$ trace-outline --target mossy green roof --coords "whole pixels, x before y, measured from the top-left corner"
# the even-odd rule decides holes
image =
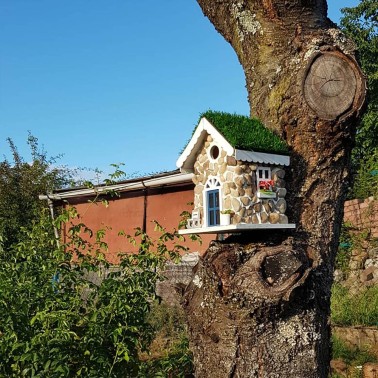
[[[288,154],[288,146],[280,137],[263,125],[261,121],[255,118],[250,118],[246,116],[216,111],[208,110],[200,115],[200,119],[204,117],[215,127],[234,148],[245,150],[250,150],[264,152]]]

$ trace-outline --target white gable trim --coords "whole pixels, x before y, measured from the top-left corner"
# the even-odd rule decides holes
[[[217,146],[226,151],[228,156],[232,156],[234,153],[234,149],[229,143],[215,127],[204,117],[200,121],[191,139],[176,163],[176,166],[182,170],[188,172],[192,172],[195,160],[196,157],[208,135],[212,137]]]

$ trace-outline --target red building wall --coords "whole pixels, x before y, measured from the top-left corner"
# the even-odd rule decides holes
[[[116,261],[119,252],[135,252],[139,249],[131,245],[126,238],[118,235],[120,231],[133,235],[136,227],[145,228],[147,234],[154,239],[160,235],[154,229],[153,219],[157,221],[169,231],[177,229],[181,213],[185,210],[190,212],[193,208],[194,188],[193,184],[187,182],[178,184],[162,186],[158,188],[148,188],[121,192],[120,197],[108,198],[108,207],[99,202],[93,204],[93,197],[85,196],[74,196],[69,199],[69,204],[76,207],[81,217],[77,222],[82,222],[94,232],[102,228],[107,229],[104,241],[108,242],[109,249],[107,256],[109,260]],[[372,237],[378,237],[378,202],[371,198],[364,200],[354,200],[345,202],[344,211],[344,222],[350,222],[355,228],[370,228]],[[215,234],[202,234],[202,246],[197,242],[193,242],[188,239],[182,244],[188,247],[191,252],[198,252],[202,255],[206,250],[211,240],[217,239]]]
[[[115,261],[119,252],[128,252],[137,251],[138,247],[133,247],[124,237],[118,236],[119,231],[123,231],[127,234],[133,235],[136,227],[143,228],[145,223],[146,233],[154,239],[160,236],[158,232],[154,231],[155,225],[152,220],[155,220],[169,231],[177,229],[180,219],[180,215],[184,210],[191,211],[193,206],[189,204],[193,201],[193,184],[180,185],[158,188],[149,188],[145,190],[137,190],[120,193],[120,197],[113,199],[108,199],[108,207],[99,202],[95,203],[90,202],[91,198],[87,197],[79,197],[74,199],[70,199],[69,204],[75,206],[81,217],[80,222],[82,222],[93,231],[108,227],[104,241],[108,242],[109,250],[107,256],[110,261]],[[202,246],[197,242],[192,242],[187,237],[185,243],[181,243],[190,248],[190,252],[198,252],[202,254],[205,252],[210,241],[216,238],[216,235],[202,235]]]

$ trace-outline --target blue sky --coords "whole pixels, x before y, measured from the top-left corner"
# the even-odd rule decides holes
[[[10,156],[6,138],[11,137],[25,159],[29,157],[26,142],[29,130],[37,138],[50,156],[64,154],[59,163],[72,167],[87,167],[109,172],[111,163],[126,163],[124,168],[129,174],[139,175],[174,169],[179,153],[189,138],[201,112],[209,109],[248,114],[249,110],[243,72],[234,52],[203,15],[195,0],[147,0],[143,1],[121,0],[0,0],[0,152],[2,156]],[[337,23],[340,17],[339,8],[358,5],[358,0],[329,1],[329,17]]]

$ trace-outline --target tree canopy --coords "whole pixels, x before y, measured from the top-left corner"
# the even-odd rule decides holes
[[[342,8],[342,12],[341,27],[344,33],[356,43],[358,57],[363,71],[367,78],[368,88],[368,102],[367,109],[358,127],[358,131],[356,137],[356,145],[353,151],[353,162],[356,176],[354,186],[352,190],[351,196],[354,197],[362,198],[377,194],[375,189],[378,185],[378,176],[375,171],[378,169],[378,63],[377,59],[378,53],[378,3],[374,0],[363,0],[355,7]]]
[[[59,156],[55,157],[48,157],[46,151],[39,148],[38,139],[34,136],[29,134],[27,142],[30,148],[31,156],[31,160],[27,161],[20,155],[14,142],[9,138],[7,139],[13,157],[12,161],[5,159],[0,162],[0,235],[3,239],[5,248],[20,240],[22,226],[30,229],[33,222],[39,219],[41,209],[46,206],[46,201],[40,201],[38,196],[59,188],[63,187],[72,182],[74,172],[66,167],[58,166],[57,163]]]

